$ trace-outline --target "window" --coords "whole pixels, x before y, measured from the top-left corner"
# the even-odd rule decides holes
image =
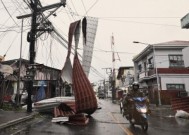
[[[142,66],[140,65],[138,65],[138,69],[140,73],[142,70]]]
[[[146,71],[147,70],[146,66],[146,62],[144,62],[144,70]]]
[[[155,68],[154,67],[153,62],[154,64],[153,57],[150,57],[148,60],[148,65],[147,66],[148,70],[151,69]]]
[[[148,64],[153,64],[153,57],[150,57],[148,60]]]
[[[185,85],[183,84],[167,84],[167,90],[185,90]]]
[[[170,67],[184,67],[184,65],[183,56],[181,55],[169,55],[169,61]]]

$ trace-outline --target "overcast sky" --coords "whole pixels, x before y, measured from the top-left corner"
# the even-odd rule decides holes
[[[81,19],[85,16],[97,17],[99,20],[96,37],[94,48],[94,53],[92,62],[92,66],[100,72],[103,76],[107,78],[104,68],[112,67],[112,55],[109,51],[111,50],[111,42],[110,38],[113,32],[115,42],[115,51],[119,52],[119,56],[121,61],[117,60],[116,63],[116,68],[123,66],[133,66],[132,58],[147,46],[144,45],[131,43],[134,41],[138,41],[151,44],[165,42],[175,40],[189,40],[189,30],[185,29],[181,29],[180,19],[188,13],[189,13],[189,0],[67,0],[67,4],[65,8],[60,8],[56,13],[57,17],[51,16],[49,19],[67,40],[69,24],[74,21]],[[1,0],[0,5],[0,14],[1,18],[0,25],[0,55],[6,54],[6,60],[19,58],[20,52],[20,32],[21,20],[16,19],[16,16],[25,14],[31,12],[23,1],[19,0]],[[46,34],[41,37],[37,47],[37,56],[36,61],[59,69],[63,67],[66,55],[66,49],[55,41],[47,34]],[[26,41],[26,33],[30,30],[29,23],[30,19],[25,19],[24,24],[24,30],[22,56],[24,58],[28,58],[28,44]],[[91,71],[90,74],[90,81],[92,82],[104,79]],[[42,5],[47,5],[59,2],[59,0],[41,0]],[[7,31],[8,29],[13,31]]]

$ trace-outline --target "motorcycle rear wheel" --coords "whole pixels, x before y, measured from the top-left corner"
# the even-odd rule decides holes
[[[135,124],[134,124],[132,120],[132,116],[131,115],[127,116],[130,118],[128,118],[131,126],[134,127]]]
[[[148,123],[147,122],[141,125],[142,130],[146,132],[148,129]]]

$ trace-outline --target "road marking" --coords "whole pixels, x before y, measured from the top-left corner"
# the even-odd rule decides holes
[[[128,135],[133,135],[133,134],[129,129],[124,127],[122,124],[118,124],[121,129]],[[120,123],[120,122],[112,113],[108,113],[113,119],[115,122]]]

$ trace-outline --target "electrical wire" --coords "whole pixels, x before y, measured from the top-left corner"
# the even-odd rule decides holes
[[[97,4],[99,0],[96,0],[91,7],[87,10],[86,14],[88,14],[89,11]]]
[[[83,1],[84,0],[81,0],[83,6],[85,11],[85,15],[87,15],[88,17],[86,8]]]
[[[4,3],[3,0],[1,0],[1,2],[3,5],[3,6],[9,15],[10,17],[14,22],[17,26],[19,26],[15,20],[14,20],[12,16],[9,12]]]
[[[120,17],[114,17],[108,16],[110,17],[99,17],[97,18],[104,19],[111,19],[109,18],[114,19],[116,18],[117,20],[117,18],[122,19],[129,18],[130,19],[134,19],[132,18],[137,19],[179,19],[182,17],[167,17],[169,16],[165,17],[152,17],[154,16],[148,17],[134,16],[132,16],[128,17],[130,16]]]
[[[99,76],[103,78],[102,76],[104,75],[100,75],[102,74],[96,70],[96,69],[91,66],[90,67],[92,70],[94,72]],[[73,14],[72,14],[71,13],[73,13],[72,10],[70,7],[69,10],[71,10],[70,13],[71,15],[73,16]],[[95,4],[96,3],[92,4],[95,5]],[[76,19],[74,18],[73,18],[74,20]],[[84,2],[83,5],[84,7]],[[96,0],[96,2],[97,2],[97,1]],[[86,13],[87,15],[87,12]]]
[[[17,39],[18,34],[16,34],[16,35],[11,43],[8,48],[4,55],[5,57],[12,46],[15,41],[16,37]]]
[[[107,51],[105,50],[100,49],[98,50],[94,50],[92,51],[99,52],[108,53],[112,53],[113,51]],[[137,53],[125,52],[114,51],[114,52],[114,53],[118,53],[129,54],[135,54]],[[79,50],[83,50],[83,48],[78,48]]]
[[[76,19],[70,6],[67,4],[68,9],[70,14],[74,21],[76,20]],[[70,15],[68,14],[67,12],[68,16]],[[71,22],[71,19],[70,20]]]
[[[78,14],[78,13],[72,0],[70,0],[76,13]]]
[[[116,20],[112,19],[100,19],[102,20],[109,21],[113,21],[126,23],[130,23],[134,24],[132,23],[142,24],[146,24],[150,25],[148,24],[152,25],[156,25],[165,26],[178,27],[180,28],[181,27],[177,25],[165,24],[151,23],[142,22],[132,21],[119,20],[115,19]]]
[[[107,21],[115,22],[130,23],[143,24],[150,25],[148,24],[152,25],[163,26],[167,27],[165,26],[172,27],[179,27],[179,28],[181,27],[177,25],[167,24],[152,23],[143,22],[133,21],[122,20],[118,20],[116,17],[112,17],[112,20],[111,17],[106,17],[108,18],[104,17],[101,17],[95,16],[93,17],[100,19],[98,20]],[[73,14],[73,15],[78,16],[85,17],[85,16],[77,14]],[[167,18],[165,17],[158,17],[157,16],[157,19],[164,18],[162,19]],[[134,17],[127,17],[130,18],[136,18]],[[178,17],[172,17],[173,18],[175,19]],[[150,17],[145,17],[149,19]],[[140,17],[135,17],[138,18],[140,19]],[[152,17],[151,18],[154,18],[156,18],[156,17]],[[171,17],[167,17],[168,18],[172,18]],[[67,11],[66,13],[68,14]],[[122,17],[117,17],[120,18]]]
[[[73,15],[73,12],[71,10],[71,8],[69,8],[70,13],[69,11],[70,15],[72,12]],[[99,74],[96,70],[92,70],[96,73]],[[71,16],[73,17],[71,18],[75,19],[74,15]],[[28,5],[25,0],[24,2]],[[10,46],[8,50],[12,47]],[[17,3],[18,6],[18,1],[16,1]],[[16,6],[17,8],[19,7],[17,6]],[[52,65],[52,60],[51,63]],[[28,1],[27,0],[27,2],[28,2]],[[19,10],[19,12],[20,12],[20,11]],[[46,47],[46,49],[47,49],[47,48]],[[51,59],[52,59],[52,58],[51,57]]]

